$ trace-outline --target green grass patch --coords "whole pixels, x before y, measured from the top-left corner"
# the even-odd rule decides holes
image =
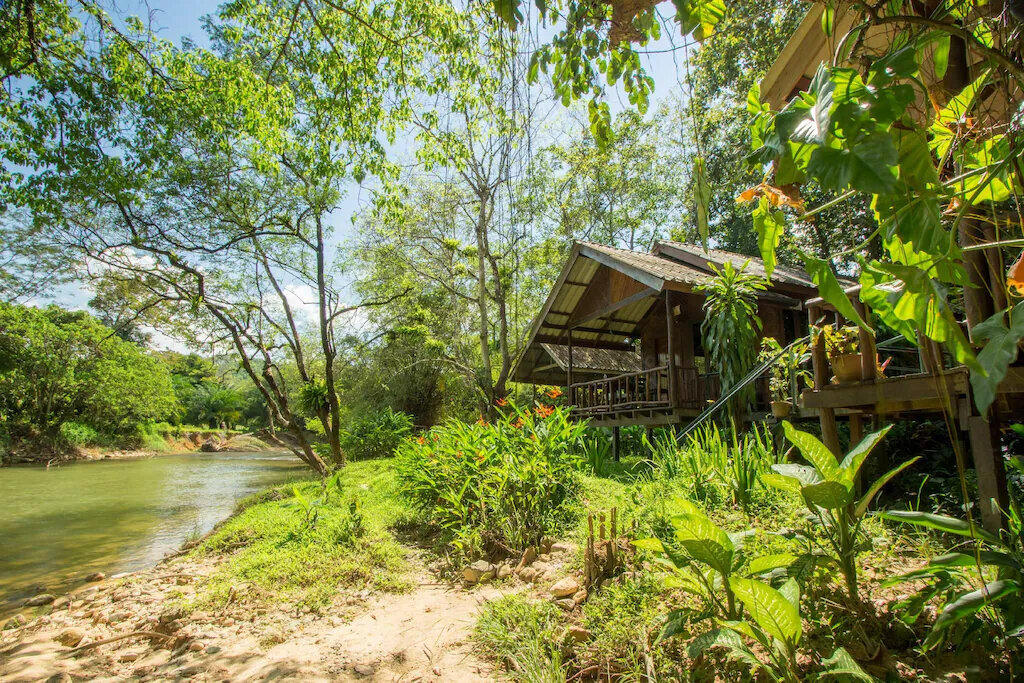
[[[233,588],[245,583],[247,596],[256,595],[257,599],[284,600],[322,612],[340,591],[366,589],[398,593],[409,588],[406,552],[389,531],[408,511],[398,497],[393,470],[388,462],[368,461],[348,465],[339,477],[340,491],[328,489],[325,499],[320,480],[307,480],[295,484],[301,496],[297,498],[291,484],[250,496],[239,504],[237,513],[195,548],[196,555],[224,554],[229,555],[214,575],[201,587],[193,608],[227,604]],[[316,521],[307,520],[306,509],[301,502],[319,499],[324,503],[315,510]]]
[[[550,602],[533,602],[519,595],[511,595],[486,603],[478,620],[474,636],[475,643],[490,658],[503,666],[512,680],[534,683],[563,683],[566,678],[562,660],[562,645],[566,628],[561,611]]]

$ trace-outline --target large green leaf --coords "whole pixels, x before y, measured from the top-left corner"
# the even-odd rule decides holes
[[[724,16],[725,12],[724,0],[673,0],[676,10],[676,20],[680,26],[680,31],[684,36],[692,32],[696,41],[702,41],[711,35],[715,27]]]
[[[750,575],[756,575],[766,573],[783,567],[787,567],[791,565],[798,559],[796,555],[790,554],[776,554],[772,555],[759,556],[750,561],[746,569],[746,573]]]
[[[773,210],[767,198],[763,196],[753,214],[754,227],[757,234],[759,251],[763,260],[766,277],[770,279],[777,262],[776,253],[787,223],[784,213],[780,210]]]
[[[844,191],[849,188],[872,194],[887,194],[895,188],[897,179],[895,170],[898,163],[898,153],[891,137],[884,133],[873,133],[857,141],[844,150],[831,147],[817,147],[811,155],[807,171],[826,188],[838,191]]]
[[[1013,581],[1003,580],[996,580],[988,583],[980,589],[970,592],[947,604],[940,613],[924,643],[925,648],[930,648],[939,642],[943,631],[964,618],[975,614],[986,606],[1009,595],[1020,593],[1021,585]]]
[[[778,589],[780,594],[799,611],[800,601],[800,584],[794,577],[789,577]]]
[[[743,662],[754,669],[760,669],[764,666],[746,645],[739,634],[729,629],[719,628],[707,632],[695,638],[687,647],[687,653],[690,658],[696,658],[707,650],[718,647],[726,648],[729,652],[731,657]]]
[[[821,661],[823,669],[818,678],[828,678],[835,677],[845,681],[854,680],[870,683],[877,680],[864,671],[844,648],[840,647],[828,658]]]
[[[865,514],[870,503],[873,498],[884,485],[903,470],[908,468],[918,461],[921,456],[918,456],[899,465],[883,475],[876,480],[858,502],[854,512],[855,517],[860,517]]]
[[[789,138],[794,141],[818,145],[824,145],[828,139],[830,128],[830,116],[835,86],[831,78],[830,70],[823,61],[819,66],[806,94],[813,96],[813,102],[807,112],[807,116],[797,124]]]
[[[877,444],[889,431],[893,425],[888,425],[882,429],[867,435],[853,448],[846,455],[840,465],[846,476],[851,481],[855,478],[867,456],[869,455]]]
[[[837,311],[847,319],[852,321],[862,328],[870,330],[870,326],[863,319],[856,310],[837,278],[830,263],[802,252],[801,256],[805,263],[806,269],[818,288],[818,292],[822,299],[834,306]]]
[[[854,498],[852,483],[841,481],[825,481],[818,484],[803,487],[801,492],[808,505],[813,505],[821,508],[834,510],[842,508],[851,503]]]
[[[809,485],[820,483],[824,480],[815,468],[804,465],[790,463],[774,464],[772,467],[773,471],[782,476],[797,480],[798,488],[792,490],[799,492],[799,487]]]
[[[688,554],[696,560],[708,565],[727,576],[731,571],[733,561],[734,547],[728,535],[703,514],[684,514],[673,517],[672,522],[675,529],[675,535]]]
[[[812,464],[820,475],[827,481],[840,481],[841,473],[836,457],[821,441],[811,434],[797,430],[790,422],[784,421],[783,427],[786,438],[796,446],[806,460]]]
[[[1009,365],[1016,360],[1019,352],[1019,345],[1024,335],[1024,301],[1010,309],[1010,326],[1006,325],[1006,311],[1001,311],[976,326],[973,331],[974,341],[987,340],[984,347],[977,355],[977,362],[985,372],[979,372],[973,369],[970,374],[970,380],[975,403],[981,415],[985,415],[995,399],[998,386],[1006,376]]]
[[[981,527],[971,524],[964,520],[943,515],[914,511],[894,510],[880,513],[879,516],[888,520],[908,523],[957,535],[982,539],[994,543],[999,543],[999,537]]]
[[[798,609],[782,594],[767,584],[757,580],[738,578],[729,579],[729,584],[734,593],[743,603],[750,617],[759,628],[780,642],[795,646],[799,641],[803,630]]]
[[[953,552],[932,558],[929,563],[928,568],[955,567],[976,567],[980,560],[980,564],[1006,568],[1021,573],[1021,566],[1016,562],[1010,553],[996,551],[980,550],[977,557],[972,554],[957,552]]]

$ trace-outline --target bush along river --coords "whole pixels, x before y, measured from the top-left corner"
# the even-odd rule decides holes
[[[164,556],[180,548],[185,541],[202,536],[231,514],[237,502],[247,494],[309,474],[305,465],[289,454],[260,452],[173,455],[137,459],[76,462],[56,467],[17,466],[0,469],[0,591],[0,614],[8,614],[38,593],[62,594],[98,571],[109,575],[134,571],[154,564]]]

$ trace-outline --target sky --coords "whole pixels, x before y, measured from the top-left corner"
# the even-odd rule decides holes
[[[179,45],[187,38],[201,47],[209,44],[202,26],[202,17],[215,12],[220,3],[216,0],[119,0],[114,21],[123,21],[133,15],[144,19],[160,37]],[[680,48],[684,41],[670,22],[660,41],[648,47],[649,54],[643,56],[648,73],[655,78],[655,92],[651,107],[653,112],[660,101],[685,89],[682,69],[687,50]],[[352,217],[369,202],[371,197],[368,189],[353,182],[346,196],[331,217],[335,230],[336,239],[340,242],[352,235]],[[82,283],[69,283],[56,290],[41,303],[55,303],[70,308],[86,308],[92,293]],[[291,294],[292,306],[309,308],[312,303],[311,291],[298,285]],[[154,340],[156,346],[184,350],[180,343],[157,334]],[[613,113],[630,106],[625,98],[614,95],[608,100]],[[395,146],[400,155],[411,154],[411,142],[400,140]]]

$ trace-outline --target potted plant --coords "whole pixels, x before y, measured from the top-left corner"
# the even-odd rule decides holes
[[[782,354],[770,368],[769,381],[769,389],[771,397],[771,413],[779,419],[789,416],[793,407],[791,392],[795,389],[798,396],[801,382],[809,384],[810,372],[800,367],[809,356],[807,344],[796,344],[784,350],[775,338],[767,337],[762,340],[762,347],[759,360],[764,361]]]
[[[837,383],[846,383],[860,381],[862,377],[862,355],[859,348],[858,330],[855,326],[837,327],[830,324],[815,328],[814,332],[815,336],[814,343],[818,342],[816,335],[821,335],[824,341],[824,345]]]

